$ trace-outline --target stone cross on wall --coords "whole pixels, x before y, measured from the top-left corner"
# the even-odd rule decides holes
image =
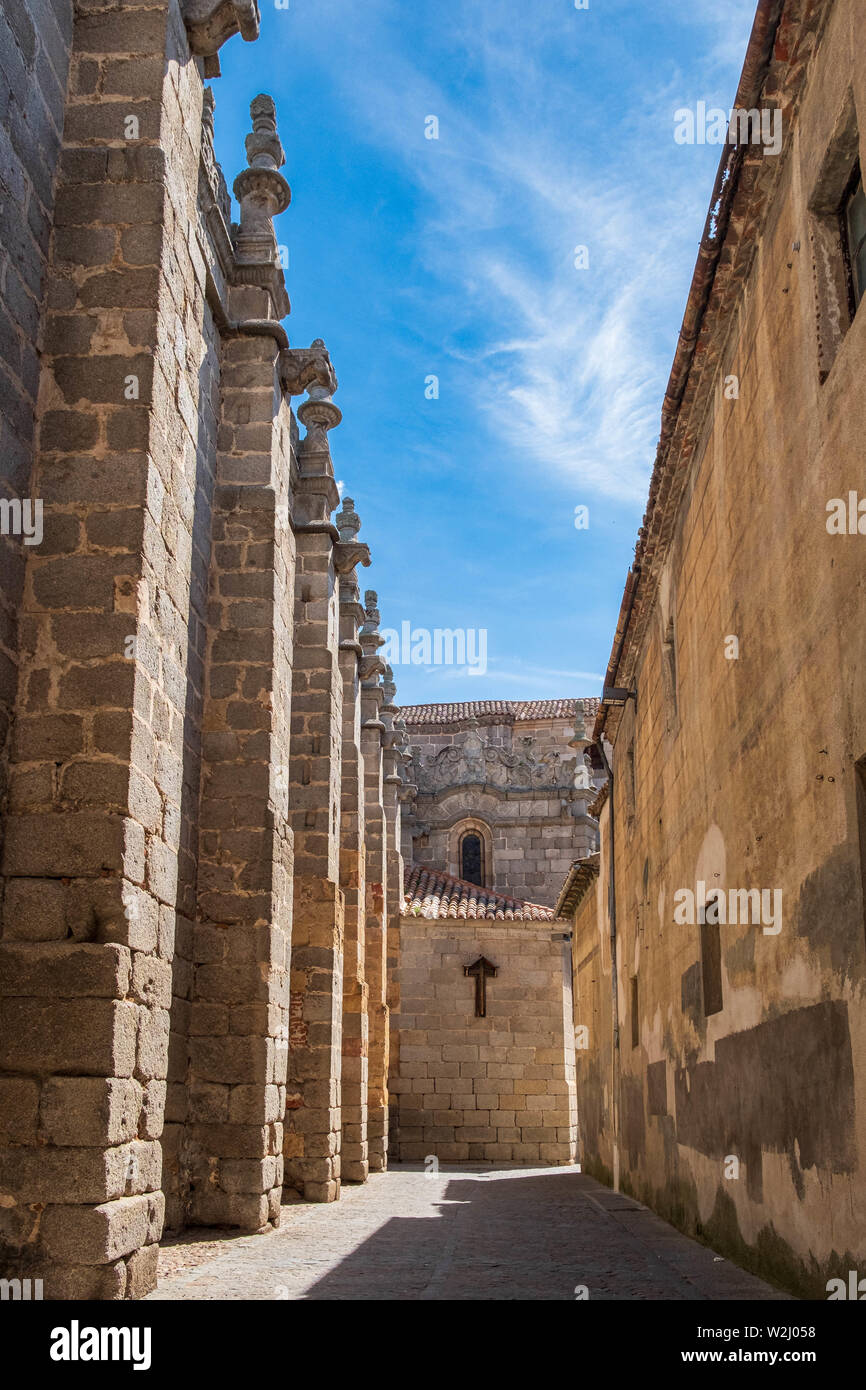
[[[498,969],[488,960],[482,956],[471,965],[464,967],[464,975],[468,977],[475,976],[475,1017],[486,1017],[486,977],[495,977]]]

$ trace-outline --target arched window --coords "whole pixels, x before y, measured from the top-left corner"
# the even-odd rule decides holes
[[[493,881],[493,874],[495,870],[492,832],[486,822],[475,816],[468,816],[460,819],[450,828],[448,854],[448,873],[483,888],[491,888]]]
[[[484,847],[480,835],[473,830],[464,834],[460,843],[460,877],[465,880],[481,887],[485,886],[484,865]]]

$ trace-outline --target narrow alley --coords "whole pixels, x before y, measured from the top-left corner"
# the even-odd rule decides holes
[[[264,1235],[233,1236],[214,1231],[167,1242],[160,1253],[160,1283],[150,1300],[700,1300],[774,1300],[788,1297],[682,1235],[641,1204],[598,1183],[575,1168],[512,1168],[466,1165],[428,1174],[421,1165],[404,1165],[371,1177],[365,1185],[345,1185],[338,1203],[284,1205],[280,1229]]]

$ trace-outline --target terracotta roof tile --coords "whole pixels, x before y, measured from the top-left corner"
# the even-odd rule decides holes
[[[596,852],[573,862],[566,877],[555,908],[557,914],[564,917],[572,914],[580,904],[591,886],[599,876],[600,868],[600,854]]]
[[[403,706],[400,713],[408,728],[434,724],[439,725],[463,722],[473,716],[486,722],[494,722],[497,716],[504,722],[558,719],[574,720],[576,700],[572,698],[523,701],[491,700],[457,703],[446,703]],[[584,698],[585,715],[588,725],[594,719],[599,701],[594,697]]]
[[[555,921],[554,909],[511,898],[434,870],[428,870],[420,866],[411,866],[406,869],[404,880],[405,893],[403,914],[407,916],[421,916],[425,918],[543,921]]]

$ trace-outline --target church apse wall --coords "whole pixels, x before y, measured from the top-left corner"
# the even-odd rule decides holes
[[[586,809],[603,779],[598,753],[592,756],[585,720],[594,714],[597,701],[551,700],[532,702],[476,702],[467,705],[406,707],[401,711],[412,757],[411,778],[417,788],[411,813],[403,821],[405,862],[433,868],[523,900],[552,906],[571,861],[595,848],[596,828]]]
[[[392,1013],[391,1143],[402,1162],[422,1162],[432,1155],[444,1162],[473,1161],[556,1165],[575,1161],[576,1125],[570,950],[564,936],[565,923],[477,921],[455,923],[422,916],[402,916],[400,927],[399,1003]]]

